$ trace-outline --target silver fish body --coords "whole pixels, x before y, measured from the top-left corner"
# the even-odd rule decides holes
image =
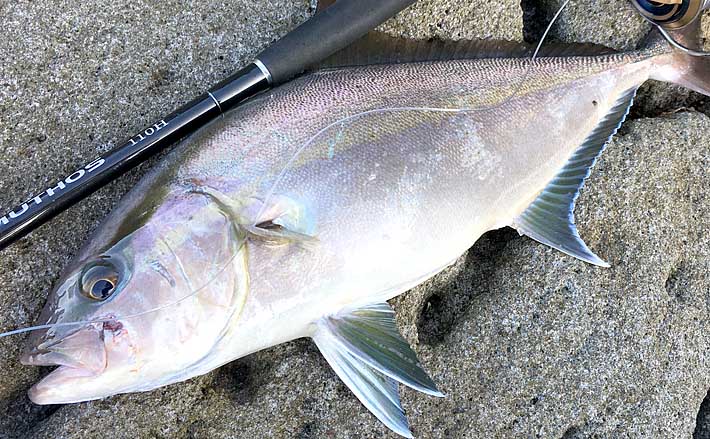
[[[190,138],[140,182],[102,224],[52,294],[40,323],[103,319],[100,323],[56,329],[34,335],[24,363],[63,365],[30,390],[36,403],[65,403],[154,388],[202,374],[241,356],[300,337],[314,337],[337,372],[340,361],[362,360],[386,378],[388,368],[360,354],[342,357],[325,351],[329,318],[391,299],[446,268],[488,230],[513,225],[569,163],[575,152],[625,96],[651,77],[707,89],[681,75],[677,54],[641,53],[566,58],[465,60],[357,67],[314,72],[259,97]],[[103,302],[85,298],[96,261],[110,265],[120,279],[112,296]],[[406,436],[407,428],[397,429],[372,407],[382,403],[368,399],[372,393],[355,391],[360,399],[393,429]],[[103,343],[103,357],[81,352]]]

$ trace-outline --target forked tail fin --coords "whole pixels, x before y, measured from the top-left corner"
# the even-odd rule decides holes
[[[656,57],[656,68],[651,77],[653,79],[674,83],[710,97],[710,56],[697,56],[675,47],[669,49],[670,43],[656,30],[648,39],[646,50],[664,53]],[[680,44],[691,49],[695,49],[700,46],[699,29],[699,24],[697,23],[673,34]]]

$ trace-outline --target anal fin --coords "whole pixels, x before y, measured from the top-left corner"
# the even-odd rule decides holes
[[[352,311],[334,316],[325,317],[317,322],[317,330],[313,338],[323,355],[337,374],[363,404],[382,422],[393,431],[405,437],[413,437],[399,399],[398,383],[402,383],[410,387],[434,396],[442,396],[431,379],[419,364],[415,353],[399,333],[395,324],[393,311],[386,302],[362,307]]]
[[[579,193],[595,162],[625,119],[633,102],[637,88],[632,88],[621,95],[607,114],[568,160],[566,164],[549,184],[520,216],[514,219],[513,226],[521,233],[572,256],[595,265],[606,267],[610,266],[590,250],[581,238],[575,224],[574,209]]]

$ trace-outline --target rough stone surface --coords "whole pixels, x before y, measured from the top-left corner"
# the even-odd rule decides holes
[[[477,38],[493,38],[519,41],[523,39],[523,19],[519,0],[483,1],[453,0],[446,1],[438,0],[419,0],[416,4],[401,13],[383,25],[381,30],[410,38],[472,39]]]
[[[402,330],[448,398],[436,399],[403,389],[403,400],[417,437],[690,437],[708,437],[710,401],[700,406],[710,386],[710,266],[708,182],[710,118],[682,106],[707,111],[707,101],[678,89],[652,85],[641,95],[639,107],[600,161],[580,199],[577,215],[582,235],[613,267],[607,270],[590,267],[506,230],[488,233],[450,269],[394,302]],[[267,44],[311,15],[310,1],[120,1],[114,2],[52,0],[0,2],[0,203],[3,210],[50,184],[222,78]],[[101,401],[63,406],[37,407],[28,402],[25,392],[45,371],[18,365],[22,337],[0,339],[0,438],[113,438],[394,437],[366,411],[337,378],[309,340],[293,342],[246,357],[205,376],[144,394],[124,395]],[[47,290],[96,224],[141,175],[140,169],[112,184],[0,255],[0,331],[30,324],[43,306]],[[421,37],[536,39],[561,1],[524,0],[522,11],[516,1],[421,0],[418,6],[382,27],[390,33]],[[624,1],[576,0],[563,14],[551,37],[566,41],[592,41],[623,49],[638,45],[647,29]]]

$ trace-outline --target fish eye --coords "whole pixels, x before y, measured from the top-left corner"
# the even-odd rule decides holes
[[[80,282],[81,291],[84,296],[90,299],[98,301],[103,301],[107,299],[115,292],[119,282],[119,276],[117,270],[110,264],[104,262],[87,267],[81,277]]]

